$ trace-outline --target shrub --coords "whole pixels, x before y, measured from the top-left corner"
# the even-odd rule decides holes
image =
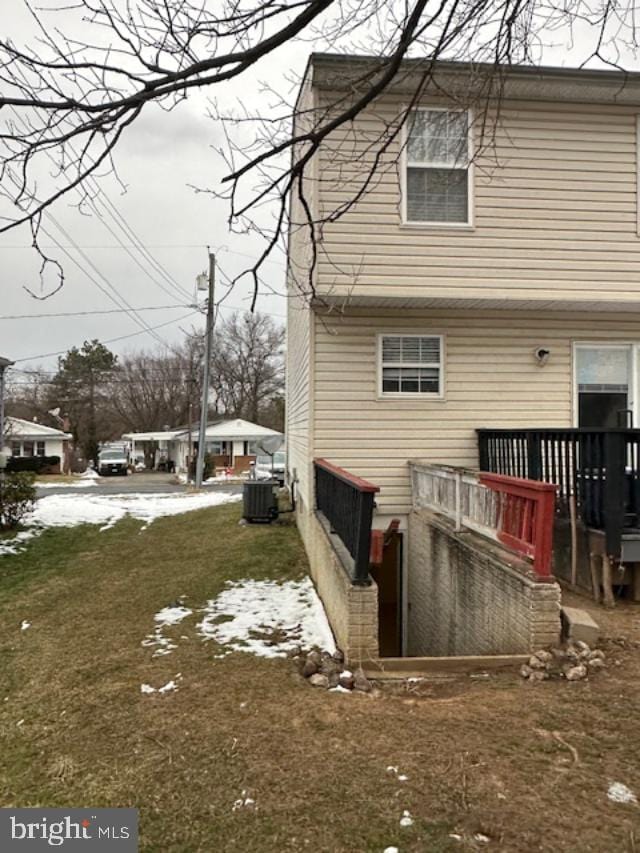
[[[49,468],[59,468],[60,464],[60,456],[33,456],[31,457],[10,457],[7,467],[7,471],[11,473],[22,472],[31,472],[38,473]]]
[[[15,529],[23,519],[33,508],[36,496],[36,491],[34,483],[34,474],[26,472],[10,473],[5,475],[3,484],[0,488],[0,529]]]
[[[215,457],[207,453],[204,458],[203,481],[205,481],[212,477],[215,472],[214,467]],[[190,463],[189,470],[189,474],[192,479],[195,479],[197,462],[197,456],[194,456]]]

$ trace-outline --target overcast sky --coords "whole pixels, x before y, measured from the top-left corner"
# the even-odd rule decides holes
[[[228,205],[208,194],[195,192],[191,187],[219,188],[225,165],[211,147],[222,143],[221,129],[206,115],[208,104],[203,94],[197,93],[168,113],[152,103],[125,132],[116,150],[116,167],[127,192],[109,175],[99,182],[108,199],[152,255],[152,262],[136,250],[117,224],[122,221],[107,215],[108,201],[100,202],[102,217],[83,215],[75,206],[80,196],[72,193],[52,207],[52,218],[44,217],[43,226],[68,254],[42,233],[41,244],[64,265],[65,286],[48,300],[36,301],[24,288],[40,293],[39,258],[30,245],[30,232],[26,226],[0,235],[0,257],[2,274],[0,310],[0,354],[19,361],[19,367],[36,364],[55,369],[58,352],[96,337],[104,341],[139,331],[139,324],[126,313],[79,317],[49,317],[37,319],[33,315],[116,309],[108,294],[110,285],[134,307],[179,306],[140,312],[146,323],[153,327],[167,323],[156,334],[169,343],[179,341],[187,328],[204,326],[204,317],[187,306],[194,301],[195,276],[208,268],[207,245],[215,253],[219,267],[216,298],[225,293],[224,279],[240,272],[255,258],[260,242],[256,237],[231,234],[227,225]],[[308,47],[300,45],[277,58],[265,61],[251,78],[244,74],[241,83],[216,93],[224,104],[235,105],[237,97],[259,97],[260,81],[267,79],[280,91],[291,91],[290,70],[303,71]],[[258,299],[258,308],[284,323],[284,260],[278,253],[262,270],[266,286]],[[144,333],[108,345],[117,353],[160,346],[153,336]],[[248,307],[252,287],[247,279],[225,300],[223,313]],[[11,21],[12,35],[27,33],[25,20],[17,16]],[[51,266],[47,272],[46,293],[56,279]],[[177,290],[172,279],[188,292],[188,298]],[[29,319],[5,319],[16,315],[30,315]],[[74,248],[68,237],[82,250]]]

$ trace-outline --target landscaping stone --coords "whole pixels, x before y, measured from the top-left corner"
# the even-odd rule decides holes
[[[582,680],[587,677],[588,672],[586,666],[583,664],[579,664],[579,665],[567,668],[565,672],[565,678],[569,681],[577,681]]]
[[[601,649],[591,649],[586,642],[580,641],[566,646],[536,652],[520,669],[520,674],[523,679],[534,681],[541,681],[551,678],[565,678],[570,681],[577,681],[587,678],[590,673],[594,673],[605,667],[605,656]]]
[[[312,661],[308,656],[302,668],[302,674],[305,678],[309,678],[318,672],[318,664],[313,659]]]
[[[340,682],[340,675],[338,671],[333,671],[327,675],[328,681],[328,688],[334,688],[338,686]]]
[[[326,675],[319,673],[315,673],[308,679],[310,684],[314,687],[328,689],[329,685],[329,680]]]
[[[355,680],[353,674],[349,671],[346,670],[341,673],[339,680],[340,686],[346,689],[350,690],[354,689]]]
[[[581,641],[590,646],[596,645],[600,632],[599,627],[587,611],[577,608],[563,606],[561,609],[561,616],[563,635],[576,643]]]
[[[354,690],[362,692],[370,692],[372,688],[372,684],[366,676],[361,667],[354,673]]]

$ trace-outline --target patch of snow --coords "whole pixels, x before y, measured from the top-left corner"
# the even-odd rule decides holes
[[[204,608],[205,616],[196,628],[205,639],[212,639],[234,651],[243,651],[270,658],[284,657],[297,647],[310,648],[316,646],[333,654],[337,650],[323,606],[309,577],[302,580],[280,582],[269,580],[265,581],[245,580],[237,582],[228,582],[226,588]]]
[[[44,532],[44,528],[35,527],[19,532],[10,539],[0,541],[0,556],[13,556],[25,551],[25,544],[29,541],[39,536]]]
[[[55,489],[66,488],[71,488],[75,489],[93,487],[97,485],[96,481],[94,479],[86,478],[87,479],[79,478],[74,482],[58,482],[36,481],[35,485],[38,489],[57,488]]]
[[[400,826],[405,828],[412,826],[414,822],[408,810],[404,810],[402,818],[400,820]]]
[[[334,687],[328,689],[328,692],[345,693],[350,694],[353,692],[352,691],[348,689],[343,687],[339,684]]]
[[[141,693],[148,694],[158,693],[163,694],[174,691],[178,689],[178,682],[183,678],[180,672],[176,676],[164,685],[158,688],[155,688],[150,685],[145,683],[141,685]]]
[[[111,528],[121,519],[128,516],[144,522],[146,527],[158,518],[180,514],[239,500],[241,496],[233,493],[157,494],[133,493],[110,495],[52,495],[39,499],[29,522],[47,527],[72,526],[83,524],[100,524],[102,531]]]
[[[255,800],[247,795],[247,791],[243,790],[240,797],[233,802],[232,811],[236,811],[242,808],[247,808],[251,809],[255,807]]]
[[[26,620],[22,620],[21,625],[20,627],[23,632],[27,630],[31,627],[31,623],[30,622]]]
[[[181,605],[176,606],[169,606],[165,607],[155,614],[154,619],[159,625],[174,625],[179,623],[185,618],[192,613],[192,610]]]
[[[395,847],[388,847],[382,852],[385,853],[399,853],[399,848]]]
[[[476,842],[484,843],[488,843],[491,839],[489,837],[481,833],[476,833],[473,837]]]
[[[154,617],[156,627],[153,633],[148,635],[142,642],[142,647],[157,647],[152,656],[157,657],[169,654],[177,647],[175,643],[163,634],[163,629],[167,626],[177,625],[194,611],[180,604],[163,607]],[[183,635],[182,639],[189,639]]]
[[[78,479],[96,480],[100,480],[100,476],[95,470],[91,468],[87,468],[85,471],[78,475]]]
[[[462,841],[462,837],[460,834],[454,833],[450,833],[449,836],[450,838],[458,841]]]
[[[408,776],[404,774],[400,774],[398,766],[388,766],[386,769],[387,772],[392,774],[396,776],[397,780],[403,782],[408,780]]]
[[[21,719],[16,723],[17,727],[21,727],[24,724],[25,720],[23,719]]]
[[[607,796],[610,800],[617,803],[627,803],[636,804],[638,801],[636,796],[625,784],[618,782],[614,782],[609,785]]]

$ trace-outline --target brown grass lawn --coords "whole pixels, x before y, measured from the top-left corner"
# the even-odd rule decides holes
[[[304,683],[291,660],[266,660],[238,652],[216,660],[217,645],[197,640],[194,615],[173,630],[181,640],[172,655],[154,659],[141,642],[153,629],[153,613],[183,594],[194,608],[217,594],[226,579],[300,577],[307,563],[294,527],[238,527],[238,504],[160,520],[140,534],[140,524],[130,519],[103,533],[92,527],[51,531],[32,543],[25,554],[0,559],[0,796],[2,805],[135,806],[140,809],[141,851],[380,851],[394,845],[401,851],[565,851],[607,853],[640,851],[640,806],[611,803],[606,796],[610,781],[625,782],[640,798],[640,651],[640,608],[621,608],[607,623],[607,669],[588,683],[523,684],[515,673],[480,680],[464,677],[410,687],[383,688],[373,696],[318,693]],[[163,696],[140,694],[140,683],[163,684],[181,671],[180,690]],[[256,801],[256,809],[232,809],[243,790]],[[409,777],[403,784],[385,770],[390,764]],[[398,825],[405,808],[415,820],[409,829]],[[33,623],[28,631],[19,630],[22,618]]]

